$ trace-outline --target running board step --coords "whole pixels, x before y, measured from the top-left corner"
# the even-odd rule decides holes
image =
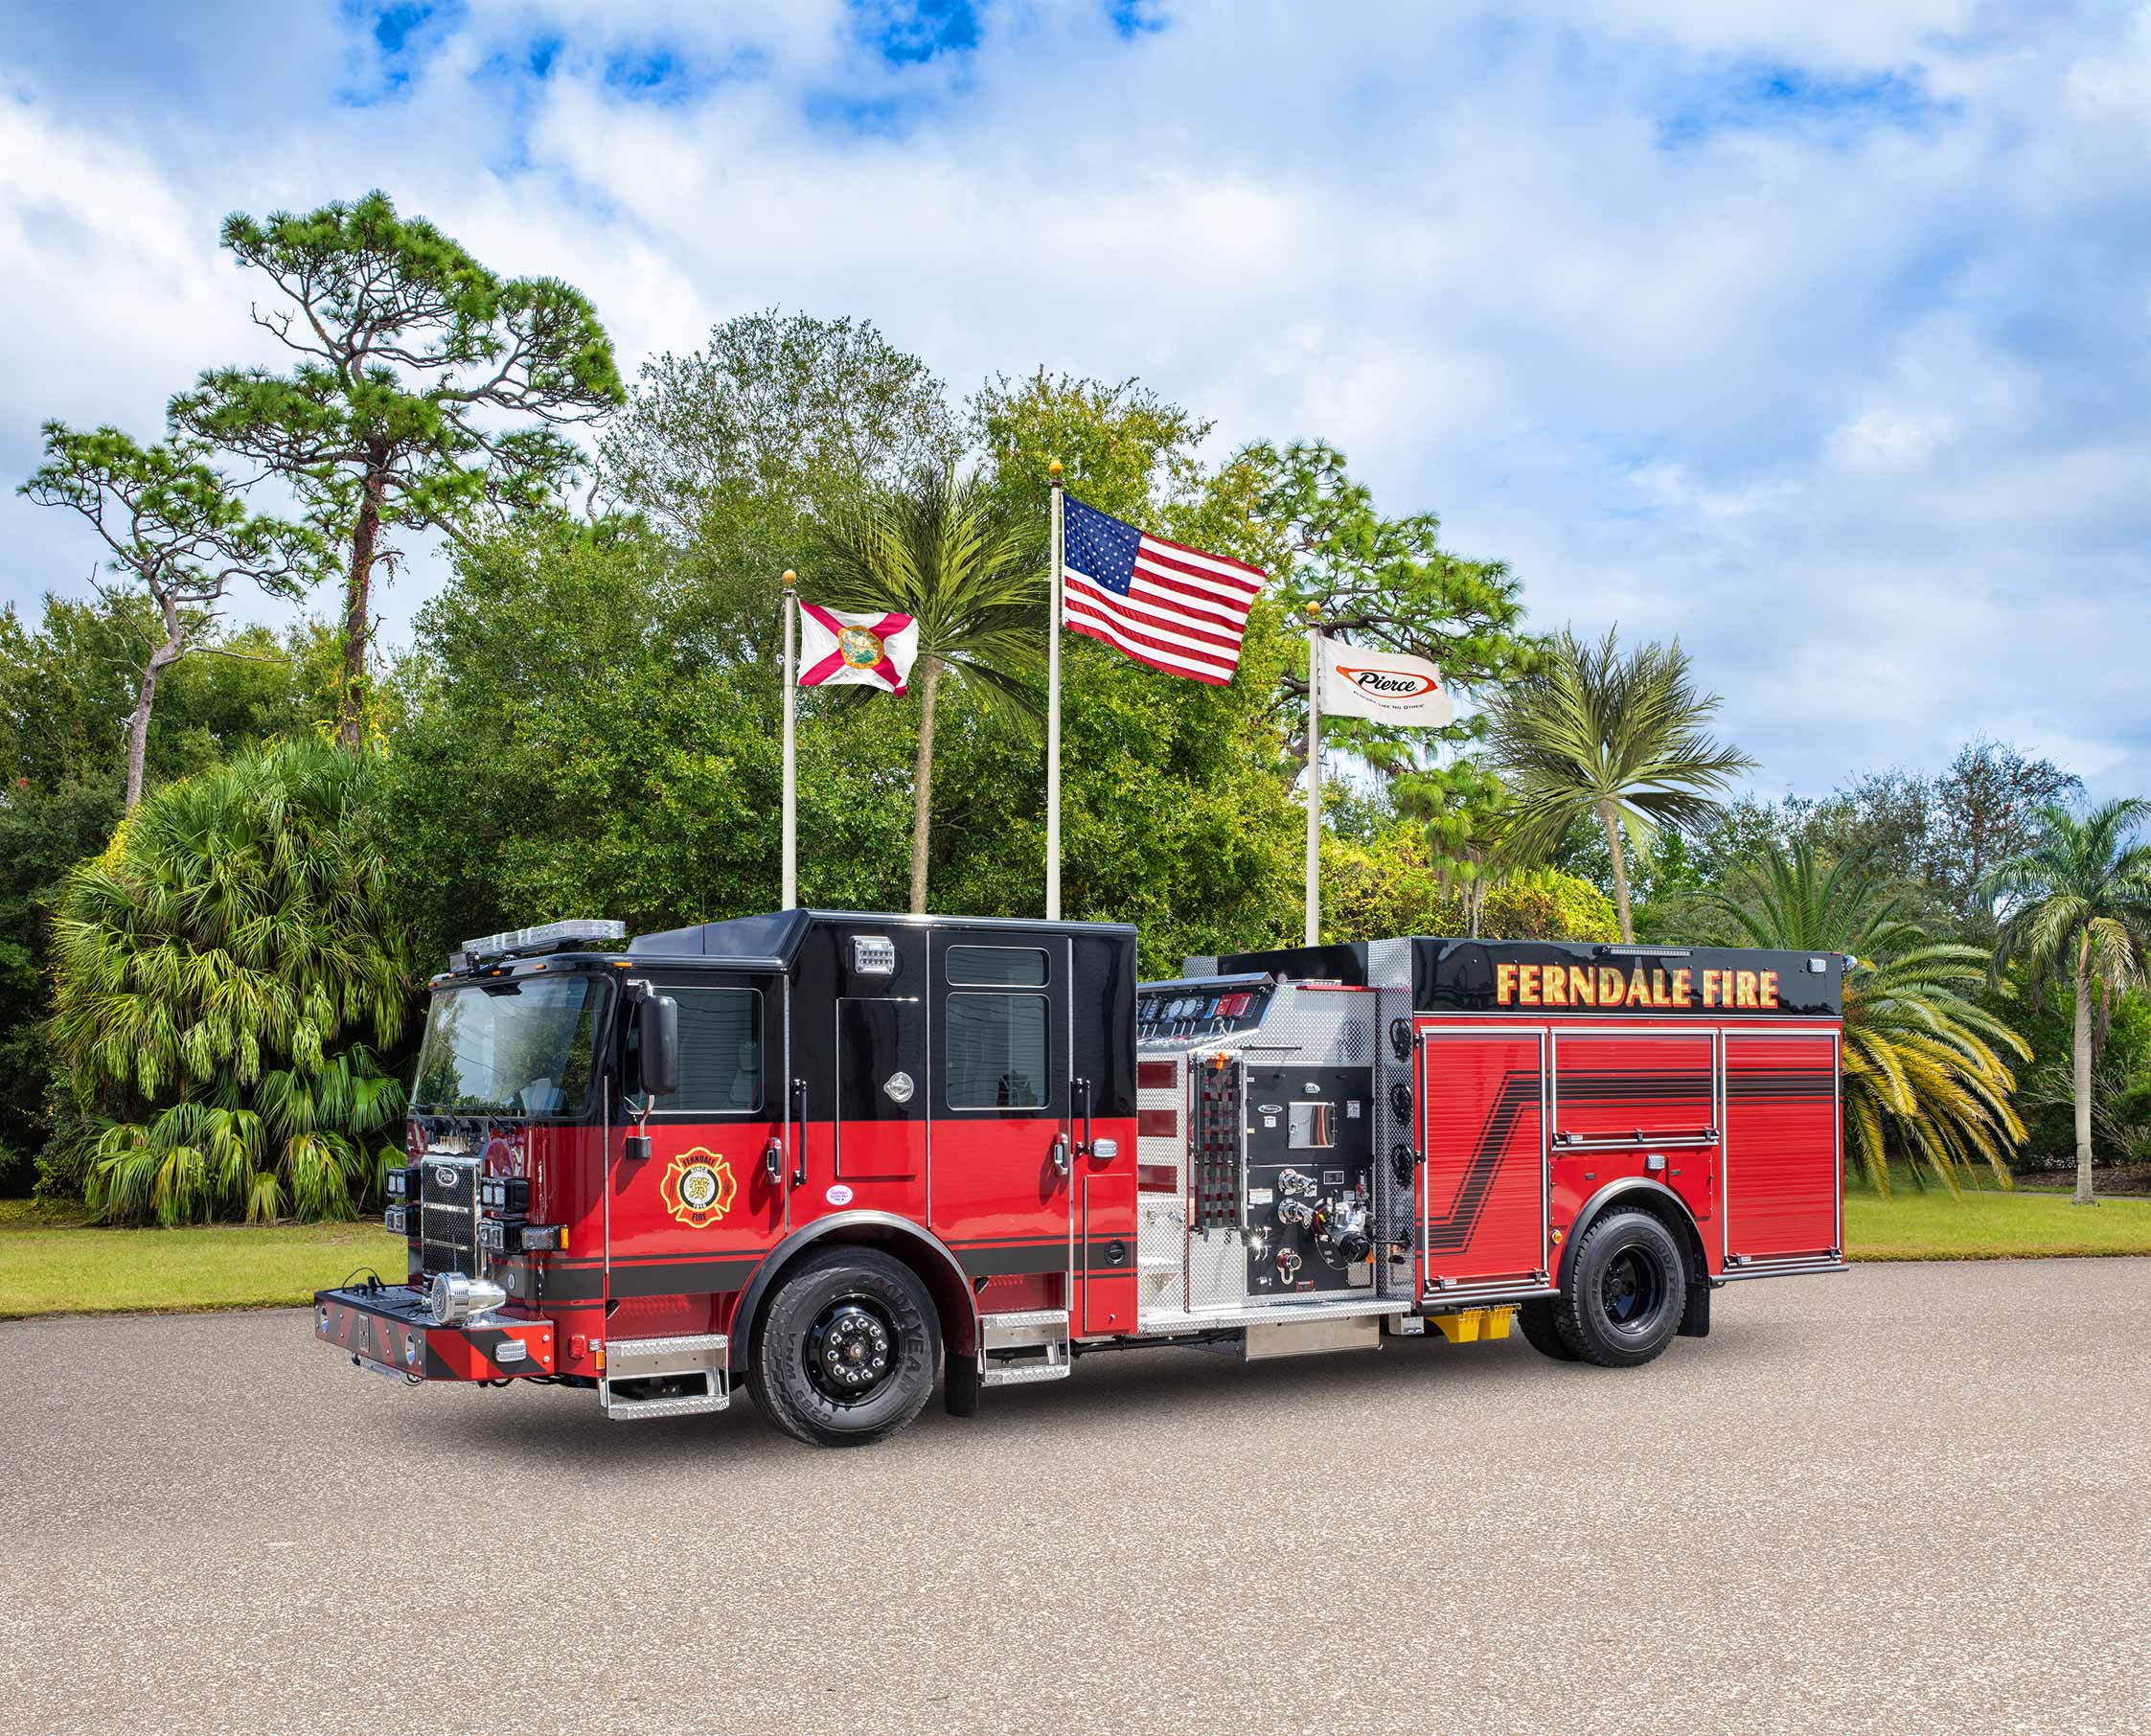
[[[636,1420],[712,1412],[729,1407],[727,1336],[707,1334],[633,1339],[612,1339],[606,1346],[606,1371],[598,1385],[601,1407],[610,1420]]]
[[[1065,1310],[1029,1310],[981,1316],[984,1356],[981,1368],[981,1384],[987,1386],[1027,1383],[1066,1378],[1070,1371],[1069,1316]]]

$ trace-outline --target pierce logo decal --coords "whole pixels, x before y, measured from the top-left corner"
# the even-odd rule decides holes
[[[1438,681],[1429,676],[1410,672],[1356,668],[1339,664],[1335,666],[1337,672],[1363,693],[1388,698],[1416,698],[1440,691]]]
[[[706,1228],[723,1220],[736,1196],[736,1179],[726,1157],[700,1148],[675,1156],[660,1181],[660,1193],[667,1209],[675,1220],[692,1228]]]

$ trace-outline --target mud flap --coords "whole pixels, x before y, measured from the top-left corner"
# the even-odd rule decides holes
[[[1711,1289],[1707,1283],[1690,1285],[1687,1290],[1685,1308],[1676,1335],[1700,1338],[1708,1336],[1710,1327]]]
[[[945,1354],[944,1396],[947,1413],[952,1417],[972,1417],[978,1414],[981,1404],[982,1387],[978,1358],[948,1350]]]

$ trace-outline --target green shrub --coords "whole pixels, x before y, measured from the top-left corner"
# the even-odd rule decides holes
[[[155,790],[121,827],[106,853],[69,875],[57,922],[53,1039],[85,1120],[75,1137],[86,1200],[107,1220],[170,1223],[222,1218],[352,1218],[400,1154],[378,1137],[400,1118],[404,1090],[375,1060],[400,1036],[411,1003],[409,935],[392,908],[377,814],[380,768],[374,759],[303,742],[241,755],[221,767]]]
[[[1412,828],[1398,826],[1364,846],[1326,835],[1322,844],[1322,936],[1325,941],[1350,941],[1412,934],[1466,936],[1474,932],[1466,881],[1443,879],[1423,841]],[[1619,938],[1613,901],[1588,881],[1556,869],[1545,868],[1512,874],[1485,887],[1476,928],[1479,938],[1611,942]]]

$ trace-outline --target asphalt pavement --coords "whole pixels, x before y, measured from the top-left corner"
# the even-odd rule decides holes
[[[913,1731],[1466,1732],[2134,1732],[2151,1730],[2151,1261],[1861,1268],[1848,1275],[1735,1286],[1718,1295],[1715,1333],[1633,1373],[1552,1364],[1523,1345],[1388,1341],[1380,1352],[1256,1364],[1187,1349],[1087,1357],[1067,1382],[988,1391],[984,1415],[958,1423],[938,1408],[881,1447],[818,1453],[777,1436],[742,1397],[722,1415],[610,1425],[585,1394],[550,1388],[411,1390],[359,1373],[311,1338],[304,1312],[38,1322],[0,1326],[1,1732],[235,1733]]]

